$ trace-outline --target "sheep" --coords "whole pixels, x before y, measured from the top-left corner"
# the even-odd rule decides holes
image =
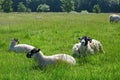
[[[100,41],[93,39],[89,38],[91,37],[83,36],[83,37],[78,39],[80,40],[79,46],[77,50],[78,50],[78,53],[81,57],[81,55],[86,56],[87,53],[92,54],[99,52],[104,53],[105,53],[103,49],[102,44],[101,45]],[[75,54],[75,53],[74,52],[74,54]]]
[[[75,56],[80,56],[80,53],[79,48],[81,44],[80,42],[75,44],[74,45],[72,49],[72,54],[75,58]]]
[[[37,60],[38,65],[41,67],[46,67],[47,65],[60,63],[63,62],[70,63],[68,64],[75,65],[76,64],[76,60],[71,56],[66,54],[57,54],[50,56],[45,56],[40,49],[36,48],[33,49],[29,52],[27,53],[26,57],[29,58],[33,57],[35,60],[36,62]]]
[[[36,47],[26,44],[19,44],[19,40],[16,38],[12,39],[11,41],[9,50],[12,51],[14,51],[19,53],[28,52],[34,48]]]
[[[115,14],[113,14],[109,16],[110,20],[110,23],[115,22],[116,22],[120,21],[120,16]]]

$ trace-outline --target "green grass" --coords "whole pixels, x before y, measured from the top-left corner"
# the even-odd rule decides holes
[[[120,78],[120,27],[120,23],[114,24],[115,23],[111,24],[109,22],[109,17],[108,19],[109,14],[80,14],[54,13],[11,13],[7,14],[3,13],[0,13],[0,80],[119,80]],[[9,50],[10,40],[15,37],[19,39],[20,43],[24,43],[32,45],[37,47],[40,48],[45,55],[51,55],[61,53],[65,53],[71,55],[72,53],[72,48],[74,44],[78,42],[78,37],[84,36],[85,35],[86,35],[101,41],[101,42],[106,53],[105,54],[101,54],[89,55],[84,59],[85,58],[76,58],[77,63],[75,66],[71,66],[66,64],[56,65],[51,65],[44,69],[41,69],[37,67],[37,63],[32,59],[27,59],[25,53],[19,54],[14,52],[10,52]]]

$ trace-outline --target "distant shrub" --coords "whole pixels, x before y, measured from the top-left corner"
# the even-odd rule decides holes
[[[100,13],[101,11],[100,6],[97,4],[93,6],[93,12],[96,13]]]
[[[27,8],[25,6],[21,1],[18,5],[18,7],[17,11],[20,12],[26,12]]]
[[[74,4],[74,0],[60,0],[61,4],[61,8],[63,12],[67,12],[68,13],[74,10],[75,9]]]
[[[48,12],[50,10],[50,6],[46,4],[41,4],[37,7],[37,11],[40,12]]]
[[[89,12],[86,10],[82,10],[80,13],[88,14]]]
[[[26,10],[29,14],[31,11],[31,9],[29,8]]]

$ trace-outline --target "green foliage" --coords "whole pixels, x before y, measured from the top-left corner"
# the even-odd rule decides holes
[[[28,13],[30,14],[24,13],[21,14],[13,13],[4,14],[6,13],[0,13],[0,80],[119,80],[120,78],[120,44],[119,46],[120,40],[120,23],[114,24],[110,24],[108,19],[109,15],[110,14],[93,14],[95,13],[84,14],[76,13],[78,14],[55,13],[51,13],[47,12],[49,13]],[[21,53],[21,54],[10,51],[9,52],[9,47],[11,38],[15,37],[18,38],[21,44],[29,44],[41,49],[42,52],[46,55],[52,55],[60,53],[63,53],[71,55],[72,53],[72,48],[74,44],[79,42],[78,38],[85,35],[86,35],[101,41],[101,42],[106,53],[104,54],[99,53],[93,55],[89,55],[85,57],[75,58],[77,63],[75,66],[68,65],[64,64],[55,65],[51,65],[43,69],[39,68],[34,60],[35,59],[30,59],[26,58],[26,53]]]
[[[2,6],[3,0],[1,0],[0,3],[0,13],[2,10]]]
[[[2,6],[0,4],[0,13],[2,10]]]
[[[31,12],[31,9],[29,8],[28,7],[26,11],[29,13]]]
[[[87,10],[83,10],[79,13],[88,14],[89,12]]]
[[[117,4],[120,4],[120,1],[118,0],[75,0],[75,7],[77,11],[86,10],[90,11],[88,12],[93,12],[93,6],[97,4],[100,6],[101,10],[101,12],[119,12],[119,7],[120,5]]]
[[[62,11],[67,12],[75,11],[74,10],[74,0],[59,0],[61,1],[61,5]]]
[[[26,12],[27,8],[25,6],[21,1],[18,5],[18,7],[17,11],[20,12]]]
[[[93,12],[93,6],[97,4],[100,6],[101,10],[101,12],[115,12],[119,13],[120,11],[120,0],[0,0],[0,6],[3,6],[3,2],[6,1],[12,1],[13,3],[11,9],[10,7],[10,11],[11,11],[13,7],[13,12],[16,12],[17,11],[17,7],[19,4],[19,2],[21,2],[25,5],[28,10],[29,7],[30,11],[35,12],[37,12],[37,9],[40,4],[45,4],[49,5],[50,9],[49,11],[52,12],[62,12],[60,11],[70,12],[74,10],[77,12],[79,12],[83,10],[87,10],[89,12]],[[3,11],[4,11],[3,8],[4,7],[1,7]],[[7,7],[8,10],[8,8],[9,4]],[[7,12],[9,11],[7,10]],[[5,7],[4,8],[5,10]]]
[[[45,4],[41,4],[37,7],[37,11],[40,12],[48,12],[50,9],[49,5]]]
[[[101,11],[100,6],[97,4],[93,6],[93,12],[96,13],[100,13]]]
[[[2,8],[4,12],[11,12],[12,10],[12,2],[13,4],[12,0],[4,0],[2,4]]]

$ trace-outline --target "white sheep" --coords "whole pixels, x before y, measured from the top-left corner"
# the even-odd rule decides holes
[[[24,52],[28,52],[32,50],[32,49],[36,47],[26,44],[19,44],[19,40],[15,38],[11,40],[10,46],[9,50],[21,53]]]
[[[97,40],[93,39],[92,38],[91,42],[89,42],[90,47],[94,50],[94,53],[100,52],[101,53],[105,53],[105,51],[103,49],[101,42]]]
[[[36,60],[34,61],[38,61],[36,62],[40,65],[38,66],[44,67],[48,65],[53,64],[64,62],[74,65],[76,64],[76,60],[71,56],[66,54],[57,54],[50,56],[46,56],[42,53],[43,52],[39,50],[41,49],[34,48],[34,49],[27,53],[26,57],[28,58],[32,58],[30,57],[34,56],[32,57]]]
[[[116,14],[113,14],[109,16],[110,22],[116,22],[120,21],[120,16]]]
[[[98,52],[105,53],[103,49],[102,44],[101,45],[100,41],[93,39],[89,38],[91,37],[83,36],[85,37],[79,38],[80,42],[78,50],[78,54],[81,55],[85,56],[85,55],[89,53],[92,54],[93,54]],[[74,52],[74,54],[75,54],[75,53]]]
[[[72,54],[75,58],[75,56],[80,56],[80,52],[79,49],[81,45],[80,41],[79,43],[74,44],[73,48],[72,49]]]

